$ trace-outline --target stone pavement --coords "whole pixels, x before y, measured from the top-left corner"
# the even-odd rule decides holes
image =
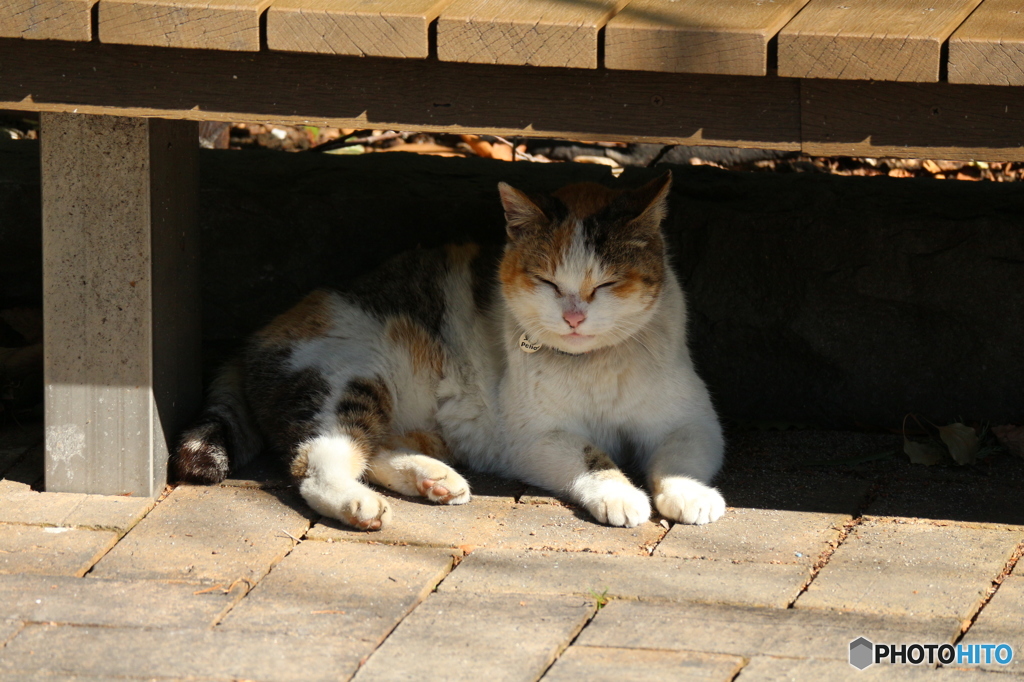
[[[776,505],[731,507],[722,520],[704,527],[673,525],[656,518],[635,529],[610,529],[535,489],[508,481],[471,477],[477,495],[464,507],[439,507],[395,496],[393,526],[376,534],[350,531],[309,511],[289,486],[264,473],[212,487],[178,486],[160,500],[35,492],[29,446],[0,439],[5,479],[0,482],[0,680],[419,680],[834,680],[1024,680],[1024,575],[1016,564],[1024,548],[1024,526],[999,521],[943,520],[865,513],[887,500],[876,479],[850,468],[831,471],[831,483],[790,472],[799,504],[788,504],[770,484],[782,478],[786,447],[822,455],[831,436],[796,435],[773,449],[775,469],[754,477],[749,460],[722,475],[727,497],[758,502],[757,491],[771,488]],[[861,636],[880,644],[1011,644],[1015,660],[1008,665],[970,661],[941,666],[876,664],[860,672],[848,663],[849,643]],[[887,470],[887,481],[900,491],[908,483]],[[739,442],[752,453],[771,438]]]

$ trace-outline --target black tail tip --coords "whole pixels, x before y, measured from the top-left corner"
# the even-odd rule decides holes
[[[176,453],[172,456],[171,467],[176,480],[180,482],[203,484],[216,484],[227,478],[229,471],[229,460],[223,441],[221,430],[216,424],[206,424],[194,428],[185,433],[182,438]]]

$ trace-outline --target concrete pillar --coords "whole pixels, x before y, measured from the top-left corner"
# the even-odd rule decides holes
[[[52,113],[41,114],[46,414],[45,484],[48,491],[157,496],[166,484],[168,444],[196,410],[201,395],[199,358],[200,316],[197,227],[197,128],[194,122]]]

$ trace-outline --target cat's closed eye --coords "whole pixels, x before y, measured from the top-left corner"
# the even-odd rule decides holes
[[[551,281],[539,276],[534,277],[540,282],[551,287],[557,295],[561,295],[561,290],[558,285]]]

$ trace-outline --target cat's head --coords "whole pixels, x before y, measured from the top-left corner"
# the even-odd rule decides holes
[[[661,224],[666,212],[671,176],[668,172],[636,190],[614,190],[592,183],[569,185],[546,197],[530,196],[504,183],[498,184],[507,222],[508,241],[500,269],[501,289],[513,314],[531,340],[576,355],[616,344],[630,337],[651,320],[667,275]]]

